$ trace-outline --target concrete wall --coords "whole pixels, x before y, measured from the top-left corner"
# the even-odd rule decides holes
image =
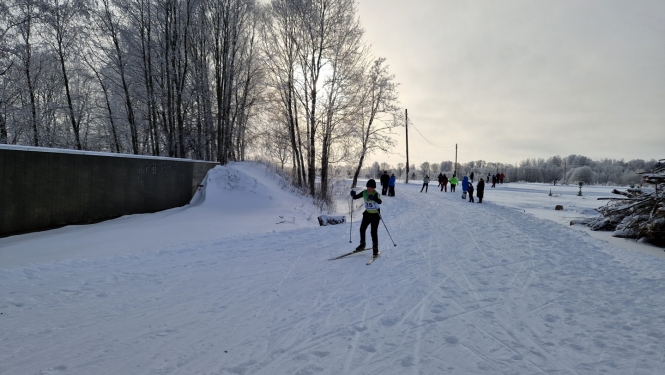
[[[131,155],[124,155],[12,146],[4,146],[0,147],[0,236],[4,236],[71,224],[92,222],[130,214],[154,212],[184,205],[188,203],[209,169],[213,168],[217,163],[165,158],[138,157]]]

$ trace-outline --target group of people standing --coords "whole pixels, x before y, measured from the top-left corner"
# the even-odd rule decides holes
[[[380,179],[380,183],[382,187],[382,195],[393,196],[395,196],[395,188],[396,178],[393,172],[392,176],[388,176],[388,172],[384,171]]]
[[[474,189],[474,174],[472,171],[469,176],[464,176],[461,183],[462,187],[462,198],[465,200],[468,194],[469,198],[469,202],[475,202],[474,197],[474,191],[479,203],[481,203],[484,195],[485,180],[481,177]],[[443,173],[438,174],[438,186],[441,192],[448,192],[448,184],[450,184],[450,191],[455,193],[457,185],[461,184],[455,173],[449,178]],[[390,177],[387,171],[384,171],[380,179],[382,190],[382,195],[395,196],[395,184],[396,178],[393,173]],[[491,175],[492,188],[495,187],[496,182],[503,181],[504,175],[503,173],[494,175],[488,174],[488,182]],[[423,179],[423,184],[420,191],[427,193],[430,180],[429,175],[426,174]]]
[[[462,187],[463,191],[462,198],[466,200],[467,193],[469,197],[469,202],[475,202],[474,197],[474,191],[473,180],[466,176],[464,176],[462,183]],[[483,200],[484,194],[485,182],[483,178],[480,178],[475,189],[476,195],[478,199],[478,203],[482,203],[482,198]]]

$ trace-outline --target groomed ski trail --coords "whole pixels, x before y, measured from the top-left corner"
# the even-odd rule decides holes
[[[418,193],[420,185],[397,185],[397,197],[385,197],[381,212],[398,247],[393,247],[382,225],[379,229],[381,260],[366,268],[371,251],[332,262],[328,260],[352,246],[348,244],[349,224],[225,238],[212,243],[195,243],[153,252],[37,264],[0,270],[0,310],[4,336],[0,343],[0,374],[66,373],[71,374],[310,374],[565,374],[653,374],[665,372],[665,331],[664,263],[651,257],[614,248],[583,233],[493,204],[489,190],[482,204],[463,201],[458,193]],[[357,245],[359,223],[354,219],[353,246]]]

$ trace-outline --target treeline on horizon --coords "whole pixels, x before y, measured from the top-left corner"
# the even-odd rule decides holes
[[[649,160],[636,159],[628,161],[613,159],[606,159],[594,160],[585,156],[572,154],[566,157],[554,156],[547,159],[539,158],[533,158],[522,160],[518,165],[488,162],[482,160],[458,163],[457,177],[468,175],[473,172],[476,179],[503,173],[506,177],[506,182],[519,182],[552,183],[556,180],[560,183],[576,184],[580,182],[596,185],[612,185],[633,186],[641,183],[641,177],[638,173],[652,170],[658,160],[653,159]],[[455,171],[453,161],[444,161],[439,163],[424,162],[417,167],[413,163],[409,169],[409,180],[415,180],[420,181],[427,174],[433,182],[440,173],[444,173],[450,178]],[[397,178],[403,181],[406,177],[405,163],[399,163],[395,166],[385,163],[374,162],[371,166],[363,169],[361,175],[365,178],[378,178],[385,170],[390,174],[394,173]]]

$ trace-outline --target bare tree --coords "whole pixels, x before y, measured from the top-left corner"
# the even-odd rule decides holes
[[[328,190],[329,168],[330,164],[346,158],[347,147],[336,148],[337,141],[347,139],[352,131],[356,103],[360,96],[358,84],[362,79],[363,71],[363,63],[368,53],[362,41],[363,32],[355,15],[355,8],[343,8],[340,13],[336,15],[337,19],[330,29],[331,36],[326,58],[328,62],[327,73],[324,78],[321,90],[323,95],[322,105],[321,136],[321,184],[320,193],[323,200],[327,199]],[[331,159],[336,150],[341,153],[336,161]],[[342,146],[347,144],[343,141]]]
[[[352,181],[352,186],[355,187],[366,156],[377,150],[387,151],[394,145],[394,141],[390,136],[390,131],[399,124],[397,117],[397,86],[394,80],[394,76],[390,74],[383,58],[379,58],[371,63],[366,69],[361,86],[363,95],[359,101],[358,126],[355,133],[359,143],[358,160],[358,165]]]
[[[10,23],[15,25],[18,31],[16,35],[16,42],[11,51],[17,57],[21,64],[29,97],[29,110],[30,114],[29,121],[32,134],[32,145],[36,146],[40,146],[39,125],[37,114],[37,100],[35,86],[35,77],[33,56],[34,44],[33,38],[35,30],[35,25],[40,14],[38,3],[34,0],[17,0],[15,6],[15,12],[10,13]]]
[[[60,65],[63,83],[66,95],[68,113],[74,137],[75,147],[80,150],[82,149],[80,137],[80,130],[81,118],[76,116],[70,80],[70,75],[68,71],[68,61],[76,51],[75,50],[83,32],[84,21],[88,14],[88,3],[84,0],[51,0],[44,3],[46,10],[43,15],[44,20],[47,32],[45,39],[51,46],[56,54]]]
[[[303,147],[298,118],[298,109],[295,90],[296,78],[295,74],[298,51],[298,44],[296,37],[297,20],[296,15],[295,2],[288,0],[273,0],[268,7],[264,17],[262,37],[265,59],[269,74],[269,83],[276,92],[277,102],[281,103],[282,117],[288,130],[295,180],[300,187],[305,183],[306,174],[303,156]]]

